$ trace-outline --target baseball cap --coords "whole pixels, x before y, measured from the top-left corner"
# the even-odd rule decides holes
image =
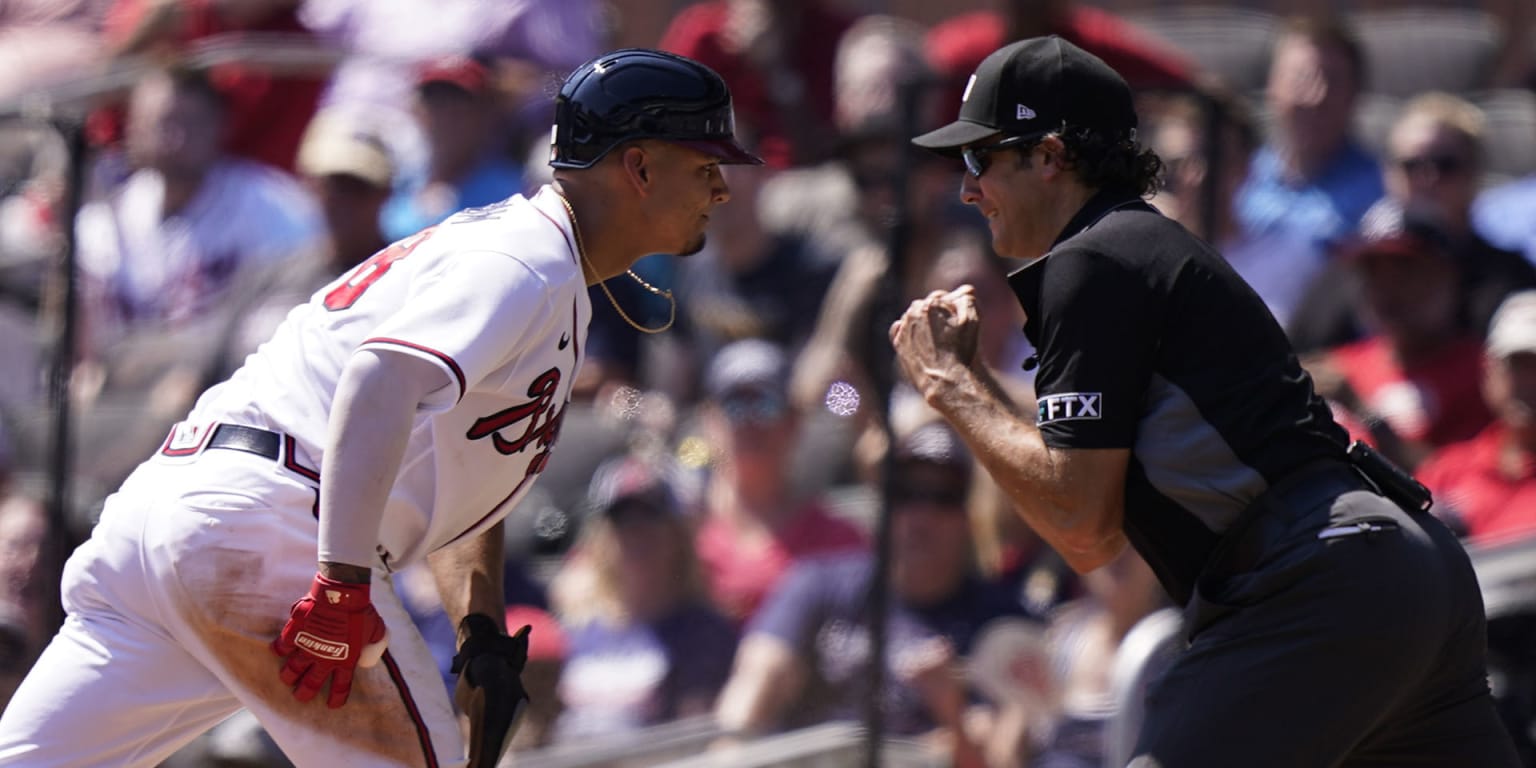
[[[431,84],[447,84],[469,93],[479,93],[488,89],[490,81],[490,71],[486,64],[474,57],[463,55],[451,55],[430,60],[420,66],[417,75],[417,87],[424,87]]]
[[[1521,352],[1536,353],[1536,289],[1514,293],[1505,298],[1492,318],[1486,344],[1487,351],[1492,357],[1503,358]]]
[[[637,511],[665,514],[683,514],[684,508],[671,478],[662,468],[637,456],[625,455],[609,460],[601,465],[594,474],[588,495],[589,508],[593,513],[615,516]]]
[[[958,156],[962,147],[996,134],[1034,138],[1067,126],[1111,134],[1131,134],[1138,124],[1130,88],[1123,78],[1100,59],[1056,35],[1020,40],[997,50],[980,63],[966,85],[957,121],[912,139],[915,145],[949,156]]]
[[[786,353],[778,344],[762,339],[745,339],[732,342],[721,348],[712,360],[705,377],[706,394],[721,407],[728,419],[736,423],[774,421],[788,410],[788,391],[789,365]]]
[[[1362,217],[1355,236],[1345,244],[1344,252],[1345,257],[1358,257],[1366,255],[1388,255],[1409,256],[1422,255],[1427,252],[1447,254],[1451,248],[1450,237],[1435,214],[1418,207],[1406,207],[1396,199],[1384,198],[1371,206]]]
[[[953,505],[963,504],[968,494],[972,475],[972,459],[968,448],[948,424],[935,420],[920,425],[898,439],[893,460],[892,493],[897,500],[930,500]]]
[[[525,625],[531,627],[528,639],[528,660],[533,661],[559,661],[566,657],[568,650],[567,638],[558,621],[547,611],[534,605],[520,604],[507,605],[505,612],[505,620],[508,631],[513,632]]]
[[[387,189],[392,187],[395,169],[390,153],[383,139],[360,119],[333,112],[321,112],[312,119],[305,132],[296,161],[297,169],[305,175],[315,177],[335,175],[348,175],[356,177],[378,188]]]

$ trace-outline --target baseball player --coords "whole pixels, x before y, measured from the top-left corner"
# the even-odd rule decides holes
[[[623,273],[644,254],[697,252],[711,210],[730,198],[719,165],[761,162],[736,142],[729,90],[718,74],[689,59],[652,50],[624,49],[594,59],[572,73],[558,94],[551,160],[555,180],[534,194],[467,211],[385,249],[301,304],[231,378],[205,392],[189,415],[108,501],[92,537],[69,559],[61,585],[68,618],[0,718],[0,766],[153,765],[242,706],[253,712],[293,763],[303,766],[491,766],[499,756],[517,699],[527,635],[506,636],[501,625],[501,521],[548,465],[584,348],[590,310],[586,287]],[[434,664],[390,586],[389,573],[424,558],[433,567],[449,616],[460,624],[459,691],[473,721],[469,749]]]
[[[1027,317],[1024,331],[1039,352],[1034,418],[1008,401],[977,356],[976,300],[966,289],[919,298],[890,330],[902,367],[917,388],[956,428],[1033,527],[1080,573],[1102,566],[1131,543],[1185,610],[1186,648],[1152,689],[1133,768],[1395,766],[1514,768],[1517,759],[1492,706],[1485,664],[1485,621],[1471,564],[1451,533],[1427,513],[1429,495],[1411,478],[1360,445],[1349,446],[1263,303],[1215,251],[1141,200],[1155,188],[1160,161],[1135,143],[1136,114],[1126,82],[1100,60],[1057,37],[1011,43],[985,59],[969,81],[957,121],[915,139],[915,144],[965,161],[961,198],[985,215],[998,253],[1031,261],[1009,278]]]

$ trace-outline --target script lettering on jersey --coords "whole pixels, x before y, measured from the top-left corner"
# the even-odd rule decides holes
[[[546,466],[551,449],[558,437],[564,414],[563,404],[555,401],[562,372],[556,366],[539,375],[526,390],[530,400],[478,419],[465,434],[468,439],[477,440],[489,437],[495,449],[504,456],[520,453],[531,446],[539,449],[539,453],[530,461],[526,475],[540,474]],[[509,440],[500,432],[526,421],[526,427],[518,437]]]
[[[511,197],[482,206],[464,209],[457,214],[455,218],[459,221],[464,222],[480,221],[492,218],[500,214],[510,207],[513,201]]]
[[[1050,394],[1037,399],[1037,423],[1042,425],[1053,422],[1073,420],[1096,420],[1101,418],[1102,394],[1097,392]]]

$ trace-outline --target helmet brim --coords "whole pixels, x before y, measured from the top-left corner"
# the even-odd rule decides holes
[[[718,159],[721,164],[734,165],[764,165],[764,160],[741,146],[733,139],[717,139],[715,140],[669,140],[675,143],[709,155]]]

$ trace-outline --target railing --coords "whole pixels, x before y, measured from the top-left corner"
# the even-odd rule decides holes
[[[866,762],[866,730],[852,721],[836,721],[743,742],[723,743],[726,735],[709,716],[703,716],[577,744],[555,746],[507,755],[499,765],[507,768],[850,768]],[[879,763],[885,768],[941,768],[942,759],[919,743],[900,739],[885,739]]]

